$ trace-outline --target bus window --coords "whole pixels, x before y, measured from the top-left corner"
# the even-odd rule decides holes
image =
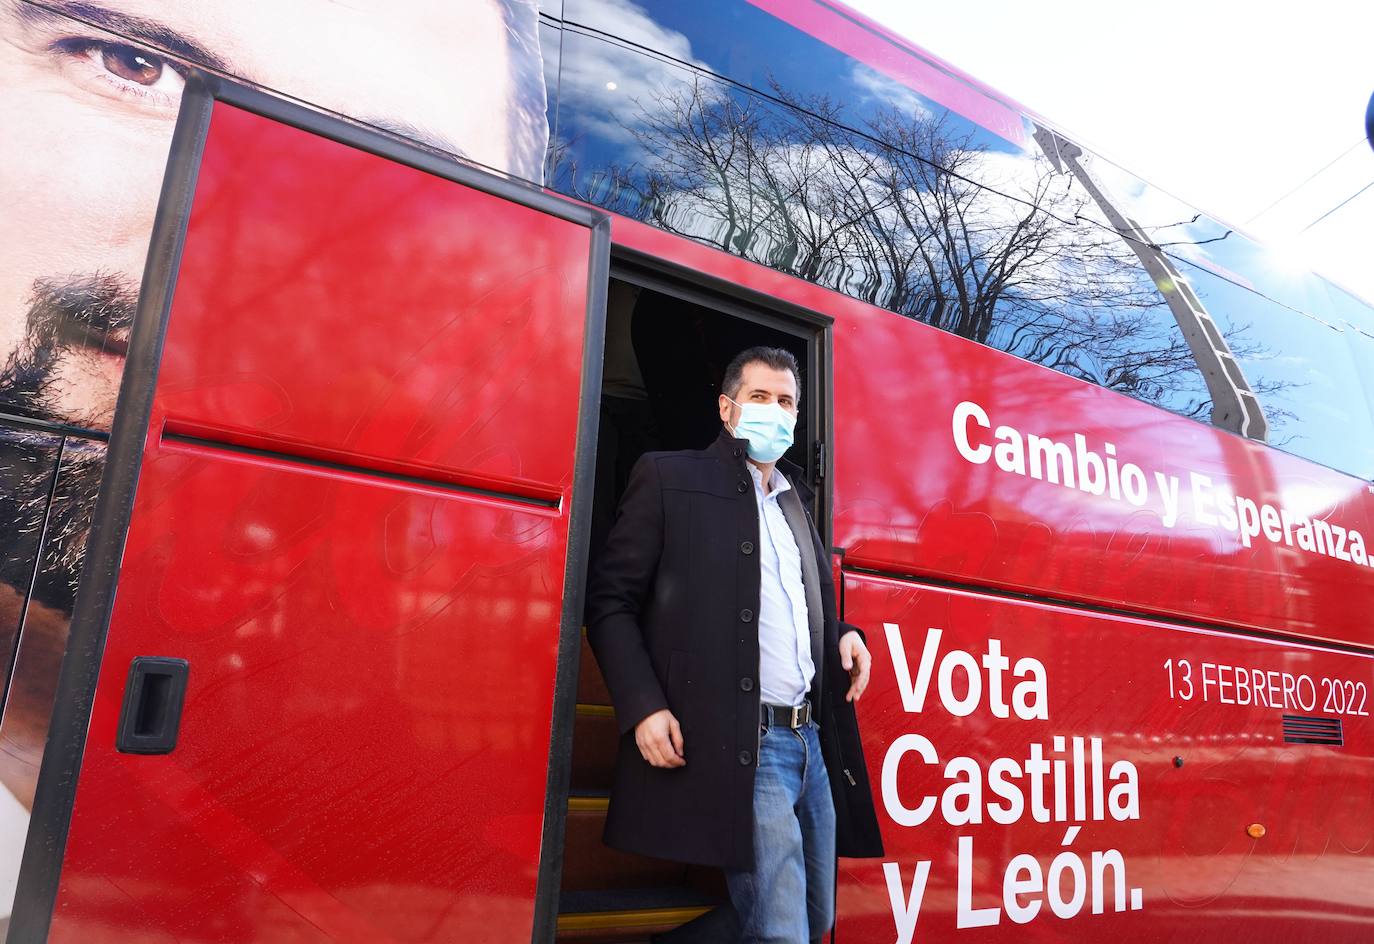
[[[1294,310],[1199,267],[1182,262],[1181,268],[1226,336],[1269,421],[1269,444],[1360,478],[1374,478],[1374,422],[1364,398],[1356,393],[1363,387],[1351,351],[1338,326]]]

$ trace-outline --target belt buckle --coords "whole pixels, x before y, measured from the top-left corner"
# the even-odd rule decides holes
[[[802,718],[802,714],[807,706],[804,702],[802,705],[794,706],[790,708],[791,716],[790,723],[790,727],[795,730],[804,724]]]

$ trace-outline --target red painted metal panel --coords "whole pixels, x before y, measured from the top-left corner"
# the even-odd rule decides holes
[[[218,105],[199,182],[82,769],[51,935],[54,941],[529,941],[532,927],[562,602],[587,292],[589,232],[583,228]],[[113,751],[127,668],[137,654],[187,658],[190,680],[178,745],[169,756],[130,756]],[[488,485],[557,502],[549,508],[452,486]],[[281,455],[245,452],[246,443]]]
[[[180,430],[217,439],[549,497],[570,487],[579,361],[567,356],[581,345],[581,318],[546,316],[585,310],[590,233],[574,223],[534,213],[510,214],[503,200],[217,103],[188,232],[188,246],[215,246],[212,252],[186,253],[179,275],[158,396],[169,422]]]
[[[1223,489],[1263,506],[1333,523],[1345,531],[1369,535],[1371,497],[1366,483],[1273,449],[891,315],[874,311],[860,313],[836,336],[836,534],[850,564],[1024,590],[1059,598],[1374,645],[1362,600],[1374,593],[1374,567],[1313,552],[1261,534],[1243,536],[1219,518]],[[1117,469],[1138,468],[1144,485],[1143,502],[1083,490],[1100,482],[1114,449]],[[1042,457],[1038,480],[1030,447],[1032,434],[1066,448],[1076,488],[1061,467],[1056,485]],[[1005,425],[1024,441],[1015,451],[1026,472],[1006,471],[998,462],[996,431]],[[960,403],[974,403],[982,414],[958,415]]]
[[[141,940],[153,932],[175,939],[212,930],[214,940],[528,940],[538,854],[566,532],[555,513],[243,456],[164,442],[147,456],[92,723],[54,929],[54,940]],[[178,748],[163,758],[113,753],[125,668],[139,654],[170,654],[190,661],[190,685]]]
[[[1359,532],[1366,543],[1374,526],[1374,496],[1368,483],[1024,361],[713,249],[617,217],[613,236],[617,244],[834,318],[834,542],[851,566],[930,576],[1229,625],[1374,646],[1365,603],[1374,593],[1374,567],[1302,549],[1295,537],[1271,541],[1261,532],[1246,539],[1217,521],[1219,487],[1252,500],[1259,516],[1264,505],[1338,525],[1348,533]],[[1076,448],[1076,433],[1104,463],[1111,443],[1121,467],[1133,462],[1145,475],[1150,495],[1142,506],[1002,471],[992,459],[979,465],[961,458],[953,438],[954,410],[968,400],[985,410],[991,429],[971,428],[972,446],[998,444],[993,432],[1004,425]],[[1168,526],[1155,472],[1178,480],[1176,519]],[[1192,473],[1210,480],[1201,515],[1193,502]]]
[[[1374,759],[1368,690],[1374,679],[1374,659],[1361,656],[848,573],[845,578],[846,618],[867,629],[874,658],[872,682],[858,709],[884,836],[886,860],[841,861],[838,940],[900,941],[894,912],[908,912],[919,863],[928,863],[915,940],[1197,942],[1235,937],[1284,942],[1364,941],[1374,935],[1374,911],[1367,893],[1374,876],[1374,797],[1361,786]],[[1344,747],[1284,742],[1284,714],[1341,719]],[[1004,897],[1009,866],[1033,889],[1035,874],[1058,877],[1055,890],[1023,891],[1009,909]],[[947,787],[972,782],[981,788],[978,801]],[[1076,861],[1083,862],[1083,900],[1074,895]],[[1027,769],[1036,749],[1046,765],[1038,777]],[[896,659],[907,661],[907,706]],[[960,861],[967,870],[961,929]],[[1118,900],[1116,861],[1110,850],[1120,853],[1122,898]],[[1039,818],[1032,782],[1043,781]],[[1093,885],[1102,889],[1101,913],[1095,913]],[[920,667],[937,629],[927,673]],[[1262,839],[1246,833],[1253,824],[1265,827]],[[1130,779],[1139,807],[1132,816]]]

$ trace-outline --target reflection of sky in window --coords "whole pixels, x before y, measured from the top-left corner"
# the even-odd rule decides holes
[[[827,96],[844,105],[852,127],[860,129],[882,107],[939,115],[947,112],[941,105],[777,18],[741,0],[699,0],[690,4],[674,0],[566,0],[565,17],[569,23],[584,25],[686,61],[767,95],[774,83],[796,97]],[[1018,150],[1004,139],[951,112],[951,133],[975,135],[979,145],[988,149]],[[621,83],[611,68],[599,80]],[[631,76],[645,71],[645,64],[627,66]],[[597,56],[598,51],[584,50],[584,55]]]
[[[1374,335],[1374,312],[1363,302],[1340,287],[1328,282],[1323,282],[1328,307],[1326,310],[1332,320],[1351,325],[1368,335]]]
[[[1307,270],[1303,264],[1273,247],[1262,245],[1202,215],[1194,221],[1195,210],[1114,165],[1098,160],[1096,167],[1129,212],[1180,265],[1234,349],[1250,384],[1257,386],[1272,427],[1270,442],[1294,453],[1365,478],[1374,477],[1374,401],[1363,378],[1374,378],[1374,341],[1348,326],[1371,322],[1370,308]]]
[[[838,105],[843,125],[865,132],[880,113],[894,109],[913,119],[941,119],[950,139],[963,139],[980,158],[960,169],[971,179],[1018,199],[1043,179],[1043,162],[1034,143],[1024,150],[935,102],[942,92],[919,93],[742,0],[704,0],[690,5],[673,0],[565,0],[558,123],[561,154],[554,186],[614,210],[643,218],[629,203],[614,204],[617,194],[634,195],[661,160],[635,136],[648,115],[661,114],[672,95],[700,84],[707,98],[730,99],[784,124],[776,94],[804,104],[813,97]],[[1349,320],[1374,333],[1370,309],[1352,298],[1333,301],[1334,289],[1281,257],[1105,160],[1091,157],[1089,164],[1124,211],[1184,270],[1233,346],[1250,382],[1258,387],[1273,427],[1271,441],[1292,452],[1368,478],[1374,471],[1374,424],[1358,372],[1370,370],[1374,338],[1353,338],[1332,329]],[[998,322],[985,343],[1120,390],[1186,415],[1206,417],[1208,395],[1197,371],[1170,370],[1166,346],[1181,337],[1161,296],[1152,308],[1066,300],[1061,315],[1066,325],[1089,326],[1117,318],[1099,332],[1097,346],[1068,365],[1019,343],[1016,303],[998,302]],[[888,298],[871,292],[873,275],[861,277],[832,269],[809,278],[891,308]],[[1077,208],[1080,238],[1095,225],[1107,241],[1116,237],[1092,204]],[[994,194],[982,202],[983,213],[1011,216],[1023,206]],[[711,243],[721,227],[687,220],[679,231]],[[1112,273],[1128,296],[1145,272],[1118,265]],[[764,241],[739,252],[785,270]],[[1133,372],[1135,363],[1162,379],[1159,384],[1112,381]],[[1100,278],[1103,270],[1086,264],[1076,277],[1081,281]],[[1059,260],[1056,278],[1071,279],[1071,264]],[[1139,325],[1134,337],[1119,333],[1133,318]],[[568,178],[574,167],[580,179],[574,188]]]
[[[1327,298],[1329,315],[1342,328],[1342,333],[1361,380],[1361,391],[1372,416],[1374,416],[1374,313],[1361,301],[1337,286],[1324,282]]]
[[[1164,191],[1150,185],[1128,170],[1095,154],[1091,159],[1094,171],[1109,185],[1114,196],[1122,202],[1122,207],[1148,232],[1158,237],[1159,242],[1173,240],[1203,240],[1222,235],[1225,229],[1205,215],[1198,217],[1198,211]]]
[[[1328,321],[1328,282],[1309,270],[1308,262],[1278,246],[1262,244],[1222,224],[1122,168],[1096,156],[1091,165],[1120,201],[1123,210],[1133,217],[1165,252],[1258,292],[1283,304]],[[1365,304],[1347,295],[1348,303],[1361,313],[1351,317],[1356,321],[1364,320],[1374,330],[1374,312]]]
[[[640,47],[662,50],[669,58],[770,91],[768,99],[632,47],[572,29],[564,40],[560,132],[565,148],[555,186],[614,210],[643,218],[641,195],[649,172],[671,170],[673,147],[642,140],[636,135],[672,108],[672,98],[700,85],[708,101],[731,99],[742,109],[754,108],[799,143],[804,134],[774,95],[805,103],[807,95],[824,96],[843,107],[843,124],[864,129],[883,112],[897,109],[914,124],[934,121],[962,176],[990,187],[964,205],[974,229],[963,248],[967,265],[951,271],[938,250],[933,261],[951,283],[977,281],[1008,258],[1022,258],[1012,241],[1033,204],[1058,221],[1030,261],[1021,262],[988,315],[908,295],[861,259],[833,259],[808,278],[1069,374],[1113,388],[1186,415],[1207,415],[1207,394],[1169,312],[1130,252],[1067,175],[1054,175],[1035,145],[1021,149],[855,60],[747,5],[716,0],[720,21],[672,5],[646,16],[645,7],[622,0],[569,0],[568,21],[604,29]],[[680,198],[656,221],[670,229],[788,270],[796,249],[758,238],[756,229],[743,244],[715,207]],[[915,211],[925,202],[930,180],[916,180],[901,198]],[[918,257],[909,277],[932,285],[926,265]],[[927,234],[908,230],[897,249],[908,250]],[[878,145],[864,137],[856,146],[878,153]],[[748,45],[737,42],[742,30],[752,37]]]
[[[1181,269],[1231,345],[1245,375],[1256,391],[1271,425],[1270,443],[1283,449],[1366,479],[1374,476],[1374,423],[1364,398],[1356,362],[1344,332],[1221,279],[1200,268],[1185,264]]]

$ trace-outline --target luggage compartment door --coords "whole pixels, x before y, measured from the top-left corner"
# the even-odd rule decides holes
[[[836,942],[949,941],[982,944],[1061,941],[1159,942],[1272,940],[1350,944],[1370,940],[1374,920],[1367,893],[1374,878],[1374,799],[1365,785],[1373,756],[1368,696],[1374,661],[1370,655],[931,583],[903,576],[844,573],[845,619],[867,630],[873,665],[870,685],[857,710],[885,848],[885,859],[840,861]]]
[[[79,659],[65,670],[56,740],[84,731],[43,769],[45,862],[31,833],[28,890],[38,897],[48,875],[52,941],[530,941],[558,893],[541,871],[541,848],[561,845],[585,548],[595,442],[609,236],[605,216],[345,123],[250,91],[203,80],[186,95],[164,194],[111,457],[92,547],[109,599],[94,590],[76,606],[99,667],[87,730],[70,712],[81,701]],[[63,757],[80,763],[62,858]],[[48,914],[31,898],[15,927],[42,932]]]

